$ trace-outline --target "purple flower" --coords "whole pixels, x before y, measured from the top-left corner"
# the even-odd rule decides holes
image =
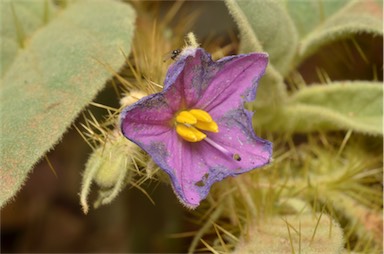
[[[158,165],[170,176],[175,193],[183,204],[190,208],[195,208],[208,194],[212,184],[229,176],[234,176],[251,170],[269,163],[272,152],[272,143],[256,136],[252,127],[252,113],[244,109],[244,102],[255,99],[257,83],[265,71],[268,61],[268,55],[264,53],[255,53],[225,57],[216,62],[212,61],[211,56],[201,48],[187,48],[180,55],[176,61],[169,69],[165,79],[163,91],[146,97],[134,104],[125,108],[121,114],[121,129],[125,137],[137,144],[149,154]]]

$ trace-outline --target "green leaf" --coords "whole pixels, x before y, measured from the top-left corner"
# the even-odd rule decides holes
[[[327,16],[315,27],[308,26],[304,29],[306,30],[310,29],[310,31],[301,41],[296,62],[300,62],[307,57],[315,52],[321,47],[331,42],[361,33],[368,33],[377,36],[383,36],[382,11],[382,3],[373,0],[357,1],[351,1],[336,12],[333,15]],[[327,6],[326,10],[330,9],[330,14],[341,6],[341,2],[329,1],[330,2],[324,1],[320,3],[328,2],[323,6]],[[314,15],[319,15],[320,9]],[[332,4],[336,4],[331,9]],[[299,4],[303,5],[307,2]]]
[[[241,35],[241,52],[257,52],[266,51],[270,57],[270,63],[267,68],[265,76],[260,80],[256,102],[252,107],[261,107],[264,105],[271,105],[274,107],[278,107],[286,100],[287,94],[282,74],[288,70],[296,49],[297,40],[297,36],[292,23],[285,11],[281,8],[277,2],[269,0],[265,1],[258,0],[254,1],[242,1],[226,0],[225,2],[229,11],[238,25]]]
[[[283,105],[287,98],[287,93],[283,78],[272,66],[268,66],[265,75],[261,78],[259,82],[257,91],[256,100],[250,103],[252,111],[255,108],[264,107],[275,108],[279,108]]]
[[[2,132],[0,145],[2,166],[0,173],[0,181],[2,185],[0,196],[0,205],[3,206],[19,189],[25,180],[29,172],[37,161],[60,140],[60,138],[78,114],[94,97],[112,75],[110,70],[118,70],[125,62],[124,53],[129,54],[134,28],[135,13],[129,5],[114,1],[105,1],[94,0],[90,1],[78,1],[70,5],[53,20],[33,34],[25,48],[21,49],[2,79],[2,85],[0,89],[1,103],[0,115]]]
[[[290,68],[290,65],[296,52],[298,37],[293,23],[286,11],[277,1],[269,0],[259,0],[245,1],[225,0],[226,4],[231,14],[234,18],[239,28],[241,36],[241,52],[266,51],[270,56],[270,62],[279,72],[285,75]]]
[[[248,230],[244,234],[237,245],[234,254],[241,253],[263,253],[267,254],[280,253],[340,253],[343,249],[343,232],[339,225],[335,222],[326,214],[303,214],[301,215],[290,215],[282,217],[275,217],[260,223],[255,222],[247,226]]]
[[[26,0],[22,1],[17,1],[5,0],[0,4],[1,12],[1,21],[0,32],[2,39],[3,46],[2,49],[2,60],[0,63],[1,76],[3,76],[6,71],[12,63],[18,52],[19,48],[24,48],[28,42],[28,38],[39,28],[46,24],[57,11],[57,9],[53,6],[52,1],[44,0],[40,0],[30,1]]]
[[[301,39],[310,33],[327,20],[331,16],[338,11],[348,3],[352,0],[336,0],[328,1],[330,0],[312,1],[299,1],[285,0],[284,4],[295,25]]]
[[[383,99],[383,87],[381,83],[360,81],[356,82],[349,81],[347,82],[337,82],[326,85],[315,85],[304,88],[292,96],[286,106],[273,115],[268,114],[267,109],[262,110],[258,114],[256,118],[258,122],[254,124],[262,124],[268,126],[268,129],[273,131],[298,132],[326,131],[335,130],[352,130],[373,135],[382,135]]]

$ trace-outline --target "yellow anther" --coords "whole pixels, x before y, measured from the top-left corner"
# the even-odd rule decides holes
[[[176,122],[184,124],[190,124],[192,125],[196,123],[197,121],[196,117],[192,114],[187,111],[181,111],[176,117]]]
[[[206,122],[197,121],[197,123],[193,126],[199,129],[208,131],[217,133],[218,131],[219,133],[219,129],[217,123],[213,121],[208,123]]]
[[[191,142],[198,142],[206,138],[207,136],[206,134],[200,131],[201,130],[212,132],[220,132],[217,124],[212,118],[209,113],[203,110],[199,109],[192,109],[188,111],[182,111],[177,114],[176,119],[176,132],[185,140]]]
[[[208,123],[213,121],[211,116],[210,115],[210,114],[203,110],[199,109],[193,109],[189,111],[197,120],[202,122],[206,122]]]
[[[200,141],[206,138],[207,137],[206,134],[205,134],[202,132],[201,132],[195,128],[194,127],[190,127],[190,128],[193,132],[195,135],[197,139],[197,141]]]
[[[187,141],[192,142],[197,142],[202,140],[207,137],[206,136],[206,135],[195,128],[191,126],[192,127],[187,126],[183,124],[177,124],[176,127],[176,131],[181,137]]]

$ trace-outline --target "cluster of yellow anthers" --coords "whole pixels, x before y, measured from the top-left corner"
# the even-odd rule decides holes
[[[199,109],[192,109],[188,111],[182,111],[178,113],[175,119],[176,125],[176,132],[185,140],[191,142],[198,142],[206,138],[207,136],[206,134],[200,131],[201,130],[218,133],[219,129],[217,123],[213,120],[209,113],[203,110]]]

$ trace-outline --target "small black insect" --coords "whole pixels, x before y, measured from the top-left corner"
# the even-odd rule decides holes
[[[173,50],[165,55],[163,58],[163,62],[165,62],[169,59],[175,60],[180,53],[181,53],[181,49],[176,49],[174,50]]]
[[[180,49],[176,49],[172,51],[171,54],[172,54],[171,59],[174,60],[175,60],[177,56],[181,53],[181,50]]]

